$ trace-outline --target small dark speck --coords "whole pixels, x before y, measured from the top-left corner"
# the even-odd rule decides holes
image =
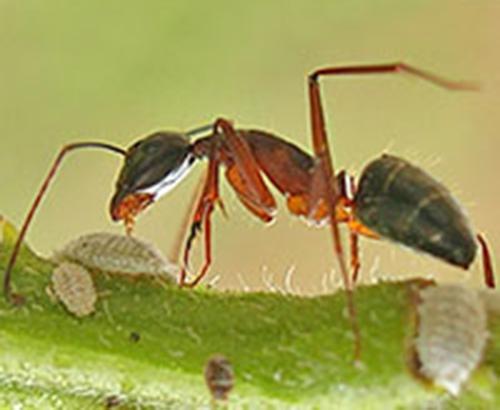
[[[19,307],[21,307],[25,305],[26,303],[26,299],[23,295],[14,293],[13,292],[10,296],[12,302],[14,306]]]
[[[139,333],[135,331],[132,331],[129,336],[129,340],[134,343],[135,343],[139,342],[141,337]]]
[[[108,396],[105,401],[105,409],[112,409],[120,405],[121,403],[121,401],[119,397],[115,395],[110,395],[112,396]]]
[[[211,393],[214,400],[227,400],[228,394],[234,386],[234,374],[231,362],[227,358],[220,354],[216,354],[207,361],[204,372],[205,380],[207,386]]]

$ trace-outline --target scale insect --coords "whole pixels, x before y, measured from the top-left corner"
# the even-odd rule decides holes
[[[143,275],[160,278],[168,282],[174,282],[177,266],[169,262],[154,245],[135,237],[104,232],[97,232],[83,235],[69,242],[61,249],[55,252],[51,260],[57,263],[66,262],[73,262],[91,270],[96,270],[125,275],[132,277]]]
[[[328,223],[332,233],[334,254],[337,259],[347,297],[347,306],[356,341],[355,356],[360,356],[360,338],[353,298],[353,288],[360,268],[359,251],[359,235],[375,239],[385,238],[439,258],[450,264],[467,269],[475,258],[478,242],[482,250],[486,282],[489,287],[494,285],[490,255],[484,238],[474,234],[464,213],[446,188],[421,169],[398,157],[384,155],[372,162],[362,171],[357,188],[353,178],[344,171],[336,173],[327,136],[319,83],[319,78],[333,76],[356,76],[377,74],[406,73],[448,90],[469,90],[474,88],[471,84],[451,81],[404,63],[338,66],[319,69],[308,76],[308,84],[313,156],[281,137],[262,130],[234,128],[231,122],[222,118],[215,121],[213,125],[197,129],[187,133],[157,132],[138,141],[127,150],[102,142],[79,142],[63,147],[52,166],[26,217],[4,277],[4,294],[10,300],[11,292],[11,273],[23,239],[34,214],[61,162],[67,153],[79,148],[100,148],[120,154],[125,158],[110,205],[110,213],[113,221],[122,221],[130,234],[137,215],[172,189],[199,159],[208,159],[208,167],[201,191],[195,204],[183,254],[183,265],[178,279],[182,286],[194,286],[206,275],[211,263],[211,216],[217,204],[224,210],[219,194],[219,169],[224,166],[226,179],[246,208],[264,222],[272,221],[276,211],[276,202],[264,180],[263,175],[285,196],[289,212],[315,224]],[[205,261],[191,283],[186,280],[193,240],[201,230],[204,234]],[[345,257],[339,230],[339,223],[347,224],[350,240],[350,273]]]
[[[74,263],[66,262],[62,262],[54,271],[52,277],[52,288],[56,296],[63,304],[68,311],[78,317],[84,317],[92,314],[95,310],[95,305],[97,301],[97,294],[91,274],[82,266]]]
[[[417,309],[418,313],[417,335],[413,347],[415,351],[417,362],[416,370],[418,375],[446,389],[450,394],[457,396],[465,383],[469,380],[472,372],[478,367],[484,356],[484,350],[488,341],[487,310],[485,304],[477,290],[464,288],[456,285],[443,285],[441,286],[430,286],[420,291],[420,302]]]

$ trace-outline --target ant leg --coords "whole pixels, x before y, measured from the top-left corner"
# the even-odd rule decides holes
[[[313,144],[314,152],[323,176],[324,186],[324,197],[327,205],[329,221],[333,239],[334,253],[337,257],[345,289],[347,301],[347,307],[355,340],[354,353],[354,359],[359,360],[361,352],[361,337],[354,300],[353,291],[346,264],[336,215],[336,205],[340,195],[336,179],[327,137],[323,110],[321,102],[318,79],[318,75],[315,73],[309,77],[309,92],[311,121]]]
[[[259,167],[247,143],[236,131],[230,122],[224,119],[218,119],[214,124],[214,132],[222,131],[227,145],[227,151],[234,163],[228,167],[226,175],[229,181],[238,194],[244,205],[264,220],[271,218],[276,205],[274,198],[266,186],[260,174]],[[214,157],[220,154],[215,151],[221,149],[215,144],[210,155],[210,164],[204,191],[198,205],[191,231],[185,250],[184,263],[187,267],[192,241],[203,224],[205,245],[205,260],[197,276],[189,283],[185,283],[186,269],[181,272],[180,282],[181,286],[195,287],[207,273],[212,261],[211,256],[211,223],[210,219],[215,203],[219,203],[218,186],[218,170],[219,160]]]
[[[207,210],[204,220],[204,227],[203,227],[205,235],[205,260],[203,265],[196,277],[190,282],[185,285],[191,287],[195,287],[207,273],[212,261],[211,254],[211,224],[210,217],[213,210],[213,204],[211,204]]]
[[[190,222],[193,217],[193,210],[194,210],[196,201],[201,194],[201,192],[206,175],[200,178],[192,194],[185,212],[182,219],[181,223],[177,231],[173,246],[171,248],[169,254],[169,260],[173,263],[178,264],[179,262],[182,247],[187,230]]]
[[[351,278],[353,286],[357,283],[360,267],[361,267],[359,255],[359,235],[351,230],[350,234],[350,238],[351,260]]]
[[[372,239],[378,240],[380,239],[379,235],[372,231],[368,228],[363,225],[358,221],[350,214],[349,217],[349,221],[347,222],[350,233],[351,259],[352,279],[353,285],[355,285],[357,281],[361,265],[359,255],[359,237],[361,236]]]
[[[222,211],[223,215],[227,216],[224,206],[222,202],[218,196],[216,199],[211,201],[206,210],[204,218],[204,224],[203,228],[205,235],[205,260],[203,265],[196,277],[190,282],[185,284],[188,287],[194,287],[201,281],[208,271],[212,261],[211,252],[211,222],[210,218],[212,213],[214,209],[214,205],[218,204]]]
[[[479,234],[478,233],[477,238],[481,246],[482,251],[483,265],[485,284],[490,288],[495,288],[495,279],[492,264],[491,255],[486,241],[483,235]]]
[[[54,161],[37,194],[25,218],[12,252],[4,275],[3,288],[3,292],[6,299],[9,303],[12,299],[11,278],[12,271],[21,248],[22,243],[28,230],[30,224],[49,186],[66,154],[74,150],[82,148],[97,148],[104,149],[126,156],[127,154],[126,150],[110,144],[98,142],[79,142],[66,145],[62,148]]]
[[[189,257],[190,251],[192,247],[192,244],[198,233],[201,229],[201,224],[198,220],[194,222],[192,222],[189,236],[188,237],[184,249],[183,265],[182,265],[179,276],[179,286],[183,288],[186,284],[187,271],[189,264]]]
[[[268,221],[272,219],[276,204],[274,198],[265,184],[260,173],[260,168],[257,163],[248,144],[234,128],[230,122],[224,119],[218,119],[214,124],[214,134],[221,132],[225,146],[220,146],[218,141],[214,139],[209,156],[209,168],[203,192],[198,203],[191,227],[191,232],[187,240],[184,253],[184,267],[181,272],[179,280],[181,286],[195,287],[207,273],[212,261],[211,256],[211,223],[210,218],[216,204],[218,204],[224,212],[223,204],[220,200],[218,192],[218,168],[221,161],[218,156],[223,156],[223,161],[227,167],[226,176],[231,185],[237,193],[239,198],[248,209],[263,220]],[[192,242],[203,226],[204,231],[205,249],[205,261],[195,279],[186,284],[186,276]]]
[[[201,280],[208,270],[211,263],[211,242],[210,229],[211,231],[210,216],[214,209],[214,205],[218,199],[218,176],[219,160],[213,157],[218,154],[215,154],[213,148],[210,155],[208,171],[203,190],[201,195],[198,201],[191,225],[191,229],[185,245],[184,252],[183,266],[180,273],[179,280],[180,287],[187,286],[193,287]],[[205,229],[205,260],[203,266],[193,282],[189,283],[186,282],[186,275],[189,264],[189,257],[193,242],[201,228]]]
[[[264,222],[271,222],[274,218],[274,209],[271,210],[268,208],[257,205],[254,199],[247,186],[242,179],[242,177],[238,166],[235,164],[226,168],[225,176],[231,186],[236,192],[238,198],[243,205],[252,213]]]
[[[378,74],[405,73],[421,79],[445,89],[452,90],[473,91],[478,89],[477,84],[460,81],[452,81],[432,73],[402,62],[397,62],[393,63],[374,64],[364,65],[338,66],[321,68],[314,71],[309,77],[310,81],[317,82],[320,76],[339,75],[357,75]]]
[[[249,205],[260,209],[268,214],[273,214],[276,207],[276,203],[274,198],[265,184],[260,173],[260,168],[248,144],[234,128],[230,121],[219,117],[214,124],[214,134],[220,130],[224,136],[224,140],[227,144],[228,150],[239,175],[240,179],[237,187],[233,186]]]

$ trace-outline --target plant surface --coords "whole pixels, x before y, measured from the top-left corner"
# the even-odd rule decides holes
[[[212,355],[219,353],[227,357],[234,366],[235,388],[229,395],[228,408],[346,409],[435,408],[486,409],[500,408],[500,320],[493,314],[490,319],[490,339],[483,363],[457,398],[417,378],[409,370],[409,347],[415,332],[414,292],[423,282],[418,280],[358,287],[355,294],[362,337],[362,361],[355,366],[352,359],[353,339],[345,309],[344,292],[310,298],[272,293],[231,293],[205,289],[180,289],[174,285],[146,277],[133,279],[93,271],[93,279],[99,295],[95,313],[85,318],[74,317],[47,292],[54,264],[37,256],[25,245],[13,273],[15,290],[26,297],[23,306],[11,306],[2,298],[0,302],[0,407],[31,409],[56,408],[67,409],[104,408],[107,402],[117,401],[119,408],[210,408],[211,398],[203,379],[203,366]],[[16,232],[5,223],[0,251],[0,270],[4,270]]]

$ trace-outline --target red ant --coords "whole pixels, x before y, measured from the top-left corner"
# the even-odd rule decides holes
[[[356,355],[359,355],[360,340],[352,294],[359,267],[358,235],[377,239],[386,238],[432,255],[454,265],[467,269],[474,259],[477,250],[476,237],[482,249],[486,285],[495,287],[489,251],[483,237],[474,235],[464,214],[447,189],[421,169],[398,157],[383,155],[365,167],[356,188],[352,177],[342,171],[336,174],[333,165],[325,127],[324,115],[320,95],[319,78],[325,76],[378,74],[404,72],[449,90],[467,90],[473,87],[469,84],[449,81],[433,74],[403,63],[388,64],[332,67],[315,70],[308,78],[313,149],[314,157],[292,144],[273,134],[259,130],[236,129],[226,119],[217,119],[208,135],[191,142],[190,136],[209,131],[206,126],[186,134],[157,132],[137,142],[127,150],[109,144],[90,142],[69,144],[62,149],[51,168],[24,222],[4,276],[4,293],[8,300],[11,295],[10,275],[29,224],[48,186],[65,154],[79,148],[103,148],[124,155],[125,163],[120,173],[110,208],[112,220],[124,222],[127,232],[131,232],[135,217],[178,183],[197,159],[208,158],[208,170],[202,191],[195,208],[190,231],[184,249],[184,265],[180,275],[180,285],[194,286],[204,277],[211,263],[211,216],[216,204],[222,205],[218,192],[220,166],[224,165],[226,178],[245,207],[264,222],[272,220],[276,210],[276,202],[263,179],[263,174],[286,198],[289,211],[315,223],[328,222],[332,232],[334,249],[347,294],[348,308],[356,338]],[[205,261],[194,280],[186,284],[186,270],[192,243],[198,232],[204,230]],[[338,223],[346,223],[350,232],[351,265],[352,275],[348,275]]]

